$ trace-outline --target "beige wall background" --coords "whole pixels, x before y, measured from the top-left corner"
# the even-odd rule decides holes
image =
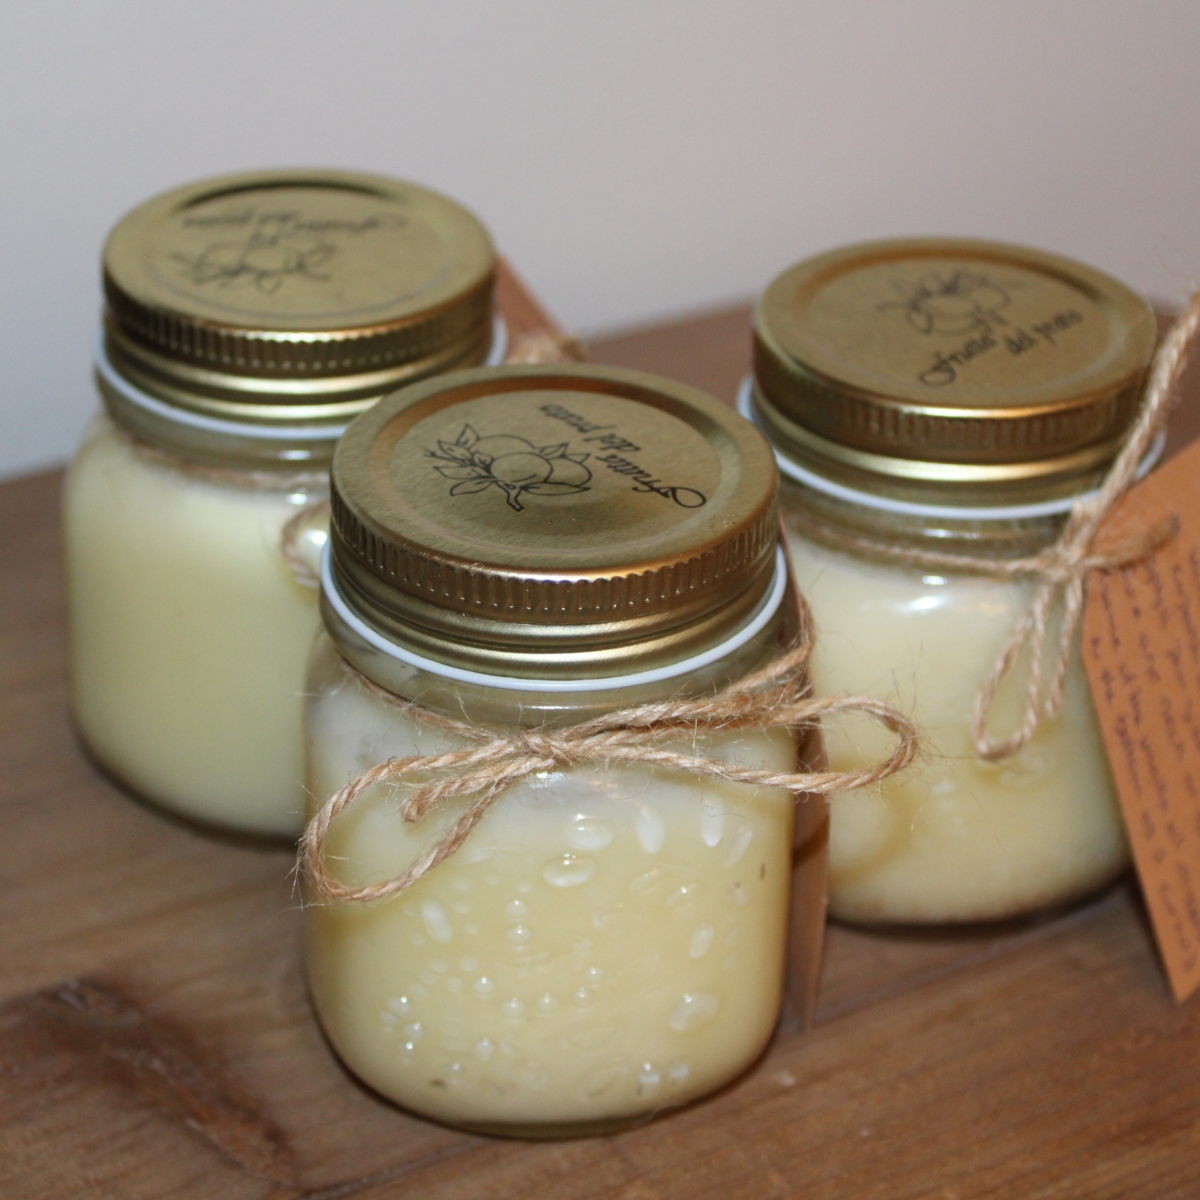
[[[842,242],[880,236],[939,232],[1015,240],[1057,250],[1104,267],[1160,301],[1179,301],[1200,278],[1200,5],[1188,0],[546,0],[6,0],[0,11],[0,475],[23,473],[66,458],[94,404],[88,366],[99,306],[98,253],[108,227],[129,207],[157,191],[209,174],[260,166],[331,165],[397,174],[442,189],[474,208],[537,292],[569,328],[589,334],[750,297],[787,263]]]

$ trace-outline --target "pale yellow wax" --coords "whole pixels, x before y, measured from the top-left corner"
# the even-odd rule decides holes
[[[321,904],[308,909],[308,970],[316,1006],[329,1038],[350,1069],[381,1093],[412,1109],[443,1121],[492,1127],[562,1125],[622,1120],[685,1102],[734,1078],[758,1056],[771,1034],[780,1002],[788,909],[793,804],[787,793],[628,768],[547,773],[508,789],[458,851],[401,895],[379,904]],[[386,757],[431,752],[454,745],[350,681],[309,701],[310,788],[321,799]],[[391,798],[377,790],[335,821],[328,856],[343,882],[381,880],[403,870],[443,827],[405,826]],[[738,762],[780,770],[795,769],[792,738],[778,731],[724,738],[703,748]]]
[[[319,493],[252,490],[189,475],[143,455],[103,416],[93,421],[67,477],[64,507],[72,698],[79,731],[97,759],[137,793],[189,817],[258,833],[293,836],[302,829],[304,805],[302,716],[305,661],[318,621],[316,592],[297,584],[279,550],[282,525]]]
[[[1029,745],[1009,761],[991,765],[976,758],[967,723],[976,692],[1029,599],[1030,585],[964,576],[942,576],[863,561],[792,536],[788,538],[799,585],[811,603],[818,632],[812,667],[817,693],[865,692],[889,698],[919,722],[922,756],[909,770],[873,788],[832,797],[830,855],[831,913],[854,921],[949,922],[1004,918],[1071,901],[1103,885],[1125,867],[1128,850],[1079,655],[1071,659],[1062,716],[1043,724]],[[864,725],[827,723],[825,733],[831,769],[842,770],[887,755],[888,737]],[[1003,691],[991,717],[991,729],[1014,729],[1019,709],[1016,687]]]

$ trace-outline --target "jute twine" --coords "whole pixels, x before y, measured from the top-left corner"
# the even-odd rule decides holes
[[[392,758],[366,771],[328,799],[310,821],[301,840],[300,857],[315,894],[328,900],[358,902],[382,900],[404,891],[456,851],[507,787],[537,772],[567,770],[576,767],[650,766],[715,780],[784,789],[796,794],[851,790],[873,784],[907,767],[918,749],[915,725],[902,713],[876,698],[851,695],[815,698],[811,694],[809,663],[813,646],[811,613],[800,596],[798,632],[791,648],[759,670],[702,699],[676,699],[617,710],[564,729],[491,729],[478,727],[403,701],[349,668],[368,689],[420,723],[443,729],[468,744],[448,753]],[[800,729],[814,725],[823,715],[863,712],[897,735],[895,747],[885,761],[851,772],[780,772],[740,767],[693,750],[690,754],[674,748],[722,732],[776,728]],[[375,785],[411,782],[398,803],[403,821],[416,824],[460,796],[472,799],[446,832],[399,875],[387,881],[355,887],[343,886],[326,867],[326,844],[332,821]]]
[[[581,362],[586,360],[586,349],[579,340],[567,334],[544,329],[526,333],[514,338],[513,344],[505,358],[505,364],[533,364],[575,361]]]
[[[328,471],[297,470],[293,467],[281,470],[247,468],[204,463],[159,445],[148,443],[122,427],[121,432],[140,459],[169,468],[189,478],[211,483],[219,486],[256,492],[279,492],[316,487],[328,487]]]
[[[280,538],[280,551],[296,582],[305,588],[318,589],[320,582],[319,573],[312,565],[310,556],[301,548],[301,539],[306,529],[311,525],[319,525],[326,530],[332,513],[329,498],[322,498],[298,510],[282,527]]]
[[[1083,608],[1086,578],[1091,571],[1121,568],[1141,560],[1176,535],[1180,523],[1174,514],[1103,549],[1095,547],[1096,535],[1103,520],[1136,479],[1139,466],[1164,426],[1200,324],[1200,293],[1196,293],[1159,348],[1152,365],[1138,418],[1099,490],[1073,507],[1059,536],[1052,545],[1034,556],[1001,560],[897,546],[818,525],[814,531],[838,547],[903,564],[1010,580],[1032,579],[1037,586],[1028,608],[1015,624],[973,702],[970,726],[973,744],[980,759],[993,762],[1010,758],[1029,742],[1042,721],[1056,718],[1062,710],[1067,670]],[[1017,729],[1004,738],[994,739],[987,727],[998,688],[1024,655],[1026,663],[1023,710]]]
[[[313,524],[328,524],[330,512],[329,499],[321,499],[299,510],[282,528],[280,547],[282,555],[296,581],[305,587],[315,589],[319,587],[319,576],[311,564],[311,558],[301,549],[301,539],[305,530]],[[536,330],[516,337],[504,361],[508,364],[533,364],[586,360],[584,345],[577,339],[565,334],[549,330]]]

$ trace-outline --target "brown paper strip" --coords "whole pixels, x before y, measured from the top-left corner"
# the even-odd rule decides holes
[[[1200,445],[1199,441],[1133,488],[1117,505],[1101,527],[1098,549],[1174,513],[1180,522],[1178,535],[1142,562],[1123,569],[1092,573],[1089,580],[1083,630],[1083,656],[1138,874],[1171,987],[1178,1002],[1187,998],[1200,984]]]

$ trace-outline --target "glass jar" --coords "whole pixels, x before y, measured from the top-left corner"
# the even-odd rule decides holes
[[[830,835],[830,911],[853,922],[918,923],[997,921],[1068,903],[1102,887],[1126,868],[1128,850],[1077,646],[1068,664],[1064,707],[1014,756],[991,763],[976,754],[969,724],[976,695],[1032,596],[1034,583],[902,559],[903,552],[935,552],[992,561],[1032,556],[1055,541],[1072,503],[1099,483],[1133,417],[1154,341],[1154,317],[1144,301],[1098,271],[1047,254],[991,243],[931,239],[858,245],[799,264],[771,283],[755,313],[755,376],[743,386],[740,407],[773,442],[785,478],[780,501],[798,584],[811,601],[818,635],[812,670],[818,693],[881,691],[912,716],[922,732],[923,763],[873,788],[832,798]],[[849,723],[826,736],[831,768],[845,770],[878,750],[874,730]],[[1027,656],[1001,687],[989,716],[988,731],[1006,735],[1020,723]]]
[[[768,447],[733,411],[695,390],[630,371],[591,367],[513,367],[460,373],[398,392],[352,424],[334,459],[333,536],[323,575],[322,610],[328,634],[316,642],[307,686],[308,782],[314,805],[386,759],[462,747],[463,735],[436,723],[439,715],[495,731],[560,729],[625,706],[707,695],[776,656],[794,626],[794,607],[777,541],[776,473]],[[606,1131],[708,1093],[739,1074],[760,1055],[776,1023],[784,978],[795,805],[786,790],[730,783],[656,766],[586,763],[529,774],[505,790],[458,849],[396,896],[375,902],[311,902],[306,909],[308,971],[314,1004],[331,1043],[351,1070],[379,1092],[417,1113],[474,1131],[544,1137]],[[397,785],[375,785],[333,820],[325,853],[339,883],[352,887],[394,878],[439,841],[469,802],[460,798],[413,825],[397,813]],[[795,771],[796,747],[790,730],[706,734],[677,748],[777,771]],[[801,921],[813,937],[823,918],[821,899],[807,888]],[[817,803],[801,807],[805,841],[825,816]]]
[[[503,336],[493,314],[494,253],[487,233],[472,215],[445,198],[409,184],[371,176],[316,171],[258,173],[211,180],[157,196],[121,219],[104,250],[105,311],[95,370],[105,412],[94,420],[67,475],[64,507],[72,701],[78,730],[93,757],[131,791],[187,817],[257,834],[295,836],[304,825],[302,695],[306,655],[318,622],[315,577],[328,517],[308,510],[328,496],[328,469],[336,439],[352,417],[403,382],[503,355]]]

